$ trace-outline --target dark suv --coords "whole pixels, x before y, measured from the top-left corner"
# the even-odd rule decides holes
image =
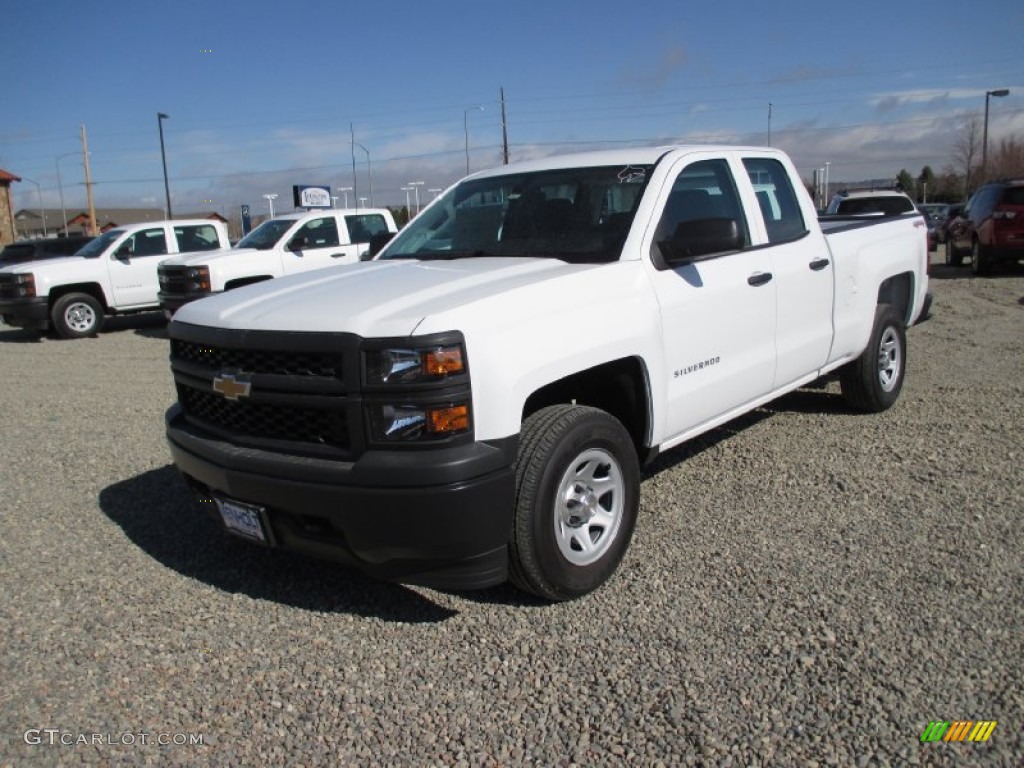
[[[29,261],[73,255],[82,247],[94,238],[86,236],[67,236],[69,237],[49,238],[18,242],[5,246],[0,253],[0,267]]]
[[[958,265],[961,261],[963,252],[969,249],[972,260],[972,271],[978,275],[988,274],[997,262],[1014,262],[1024,257],[1024,180],[989,182],[979,188],[972,196],[950,234],[951,262]]]

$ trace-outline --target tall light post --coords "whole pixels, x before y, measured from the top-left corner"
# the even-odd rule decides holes
[[[161,112],[157,112],[159,132],[165,191],[168,221],[173,218],[169,188],[163,129],[162,124],[163,120],[169,119],[169,115]]]
[[[983,184],[987,176],[987,156],[988,134],[989,110],[989,103],[990,97],[1000,98],[1009,95],[1010,91],[1006,88],[986,91],[984,120],[983,137],[982,179]]]
[[[63,231],[66,236],[67,233],[67,219],[65,203],[63,193],[62,181],[60,167],[60,160],[70,156],[77,156],[79,152],[73,152],[71,153],[66,153],[59,156],[55,159],[55,163],[57,174],[60,198],[62,214],[63,227]]]
[[[270,218],[273,219],[274,217],[274,210],[273,201],[279,196],[276,194],[264,194],[263,197],[268,201]]]
[[[824,178],[824,196],[825,204],[826,206],[830,203],[829,192],[829,177],[830,161],[826,161],[825,165]]]
[[[365,204],[367,200],[367,197],[363,196],[362,195],[359,199],[360,207],[365,207]]]
[[[440,188],[430,188],[427,190],[433,194],[432,200],[437,198],[437,195],[442,191],[444,191]]]
[[[470,171],[469,138],[468,123],[468,113],[471,111],[484,111],[484,107],[480,105],[475,105],[475,106],[464,109],[464,125],[465,145],[466,167],[466,174],[469,175]]]
[[[347,193],[350,191],[354,191],[352,187],[337,187],[336,191],[343,194],[344,197],[343,206],[346,210],[348,207],[348,198]]]
[[[361,149],[366,153],[368,169],[369,193],[369,200],[372,208],[373,202],[372,168],[370,153],[366,147],[357,142],[352,141],[353,146],[359,147]],[[364,197],[359,199],[365,199]]]
[[[410,197],[410,193],[414,188],[410,186],[405,186],[400,189],[406,193],[406,210],[408,219],[411,220],[412,216],[411,212]]]
[[[414,191],[415,195],[415,200],[416,214],[420,213],[419,188],[425,185],[425,181],[410,181],[412,182],[407,182],[408,186],[412,187]]]
[[[45,211],[44,211],[40,184],[32,179],[22,176],[22,180],[30,182],[36,186],[39,205],[39,212],[43,227],[43,236],[46,237],[48,233],[47,231],[46,222]]]

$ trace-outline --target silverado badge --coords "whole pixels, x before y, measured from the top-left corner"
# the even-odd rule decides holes
[[[223,373],[213,378],[212,390],[221,394],[228,400],[237,400],[241,397],[245,397],[249,396],[251,388],[251,381],[247,378],[247,374],[237,373],[239,374]]]

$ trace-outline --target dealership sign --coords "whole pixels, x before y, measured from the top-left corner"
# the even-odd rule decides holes
[[[319,186],[293,185],[293,192],[294,206],[297,208],[331,208],[332,204],[329,186]]]

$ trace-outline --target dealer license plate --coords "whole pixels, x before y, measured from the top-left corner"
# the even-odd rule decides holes
[[[262,508],[229,499],[215,498],[218,509],[225,525],[230,531],[246,538],[263,543],[267,541],[261,521]]]

